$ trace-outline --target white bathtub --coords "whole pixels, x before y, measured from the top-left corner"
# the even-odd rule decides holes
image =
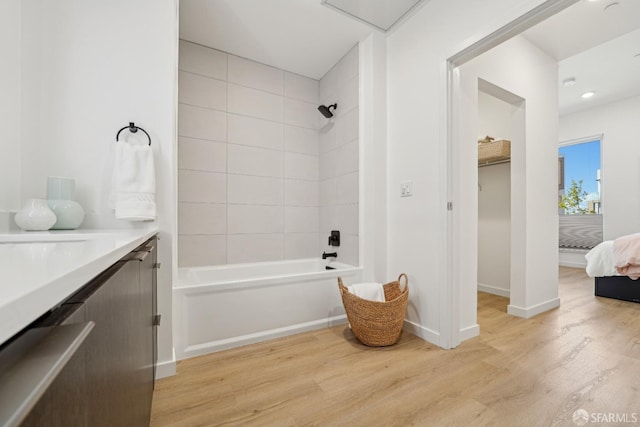
[[[182,359],[270,339],[335,325],[346,321],[337,283],[337,276],[341,276],[346,283],[356,283],[362,280],[362,268],[339,263],[330,263],[336,270],[326,270],[327,261],[320,259],[303,259],[286,261],[189,268],[179,268],[178,281],[173,290],[174,304],[176,358]]]

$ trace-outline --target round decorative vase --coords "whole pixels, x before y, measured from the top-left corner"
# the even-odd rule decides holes
[[[57,219],[55,214],[49,207],[46,200],[40,199],[28,199],[23,207],[15,216],[14,221],[22,230],[29,231],[42,231],[50,229],[55,223]]]
[[[84,217],[84,210],[78,203],[72,200],[48,200],[48,205],[58,219],[50,229],[63,230],[70,230],[77,229],[83,221]]]
[[[84,217],[84,211],[80,204],[72,200],[75,189],[75,180],[72,178],[68,178],[56,176],[49,176],[47,179],[47,191],[48,205],[57,217],[57,220],[51,229],[60,230],[68,230],[77,229],[83,221]]]

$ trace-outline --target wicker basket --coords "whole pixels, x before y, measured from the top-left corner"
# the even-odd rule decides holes
[[[404,321],[408,299],[408,279],[405,273],[399,275],[398,280],[383,285],[385,296],[385,302],[370,301],[358,297],[349,292],[347,288],[343,283],[341,277],[338,277],[338,284],[344,307],[354,335],[364,344],[368,346],[387,346],[395,344],[399,339]],[[400,281],[404,276],[404,288],[401,288]]]
[[[511,142],[508,140],[496,140],[498,141],[482,142],[478,142],[478,162],[482,163],[509,159],[511,154],[510,146]]]

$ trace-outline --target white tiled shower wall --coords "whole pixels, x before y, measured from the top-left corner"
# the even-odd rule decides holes
[[[357,44],[320,80],[319,89],[320,103],[326,105],[337,103],[333,118],[325,121],[319,130],[320,170],[319,175],[320,197],[320,228],[323,232],[320,237],[323,250],[331,253],[335,249],[338,253],[338,260],[353,265],[359,265],[358,251],[359,219],[359,101],[359,54]],[[341,230],[341,246],[337,248],[326,246],[329,230]]]
[[[357,201],[357,139],[355,145],[355,159],[328,162],[328,156],[339,156],[338,149],[344,145],[334,136],[326,141],[331,146],[321,150],[318,130],[328,122],[317,110],[319,103],[319,85],[327,96],[335,96],[345,86],[343,77],[353,73],[340,70],[339,63],[321,82],[219,51],[180,40],[178,155],[178,255],[180,267],[266,261],[313,257],[321,254],[332,226],[343,224],[353,230],[353,220],[338,223],[320,218],[323,213],[332,217],[343,212],[346,199]],[[320,177],[323,181],[334,180],[333,187],[345,180],[347,197],[335,188],[331,195],[320,197]],[[346,171],[352,172],[354,162],[356,183],[346,180]],[[357,256],[357,203],[355,209],[355,248]],[[334,128],[344,121],[341,114],[336,114]],[[356,77],[355,114],[357,138],[357,81]],[[354,94],[344,97],[347,106],[353,103]],[[346,241],[353,240],[352,230],[345,234]]]

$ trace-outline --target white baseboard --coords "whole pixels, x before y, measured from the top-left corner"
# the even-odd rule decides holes
[[[509,304],[508,307],[508,313],[515,316],[525,318],[530,318],[536,315],[550,310],[556,308],[560,306],[560,298],[556,298],[549,301],[526,308],[519,307]]]
[[[559,253],[559,265],[564,267],[579,268],[586,268],[586,262],[585,255],[589,250],[569,250],[560,248]]]
[[[235,337],[227,339],[219,340],[191,346],[189,346],[178,356],[180,360],[237,347],[305,332],[334,326],[348,322],[345,314],[318,320],[294,325]]]
[[[480,332],[480,328],[478,324],[476,324],[471,326],[460,329],[459,333],[459,337],[461,342],[475,337],[479,336]]]
[[[509,298],[510,296],[510,290],[495,287],[479,283],[478,283],[477,287],[478,291]]]
[[[405,319],[403,330],[421,338],[424,340],[439,346],[443,348],[441,341],[441,337],[439,333]]]
[[[156,379],[159,379],[176,375],[176,367],[175,348],[174,350],[172,359],[167,361],[158,362],[156,366]]]

